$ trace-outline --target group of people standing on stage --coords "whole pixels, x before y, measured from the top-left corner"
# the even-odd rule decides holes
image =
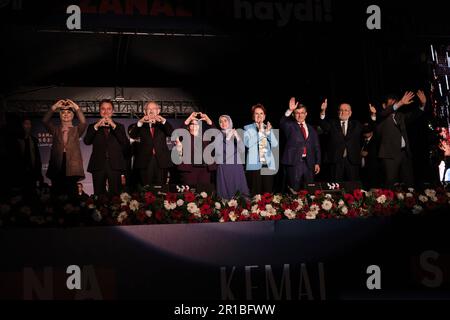
[[[130,138],[133,142],[132,167],[139,177],[140,185],[163,185],[169,182],[168,172],[175,167],[179,174],[181,184],[195,186],[199,190],[216,190],[219,196],[229,199],[239,192],[244,195],[251,195],[274,191],[274,179],[280,167],[277,152],[279,137],[271,123],[266,121],[266,109],[261,103],[250,108],[253,122],[245,126],[241,134],[234,127],[230,115],[220,115],[217,127],[206,113],[193,112],[183,123],[189,134],[181,140],[176,138],[174,149],[170,150],[167,142],[171,139],[175,128],[161,114],[161,106],[154,102],[147,103],[142,118],[128,130],[128,137],[124,126],[113,118],[113,103],[109,100],[101,100],[99,106],[100,120],[88,126],[81,108],[70,99],[57,101],[44,116],[43,122],[53,139],[47,175],[56,193],[77,194],[80,182],[85,176],[80,145],[80,138],[87,145],[92,145],[92,152],[87,169],[92,175],[94,194],[117,194],[123,191],[123,176],[130,171],[131,162],[129,160]],[[389,95],[379,113],[374,106],[369,105],[370,121],[364,124],[352,119],[352,106],[347,103],[340,104],[337,118],[332,120],[327,113],[328,103],[326,98],[321,105],[318,126],[314,127],[308,121],[308,108],[291,97],[288,107],[280,121],[280,127],[285,137],[284,150],[280,158],[287,185],[294,190],[298,190],[306,183],[312,182],[321,171],[323,161],[329,165],[330,180],[335,182],[363,180],[365,187],[391,186],[400,182],[408,186],[413,186],[412,156],[407,131],[407,125],[422,115],[427,101],[425,94],[419,90],[416,94],[420,105],[407,113],[401,112],[412,104],[415,94],[407,91],[401,99]],[[37,142],[27,129],[31,125],[24,122],[25,138],[20,141],[24,175],[32,182],[43,178],[37,170],[41,165]],[[204,161],[203,152],[211,143],[201,138],[204,132],[211,128],[216,128],[219,134],[212,143],[222,142],[214,150],[214,161]],[[194,151],[199,136],[201,161],[194,160],[198,156]],[[174,150],[185,161],[175,165],[173,159]],[[56,126],[51,119],[54,112],[59,112],[60,124]],[[326,146],[321,150],[320,141],[326,141]],[[75,115],[78,119],[78,124],[74,126]]]

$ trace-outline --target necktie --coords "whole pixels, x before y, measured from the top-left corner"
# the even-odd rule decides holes
[[[155,128],[154,127],[150,125],[150,132],[153,139],[154,137],[154,132]],[[156,153],[155,149],[153,146],[152,150],[152,154],[155,155]],[[152,144],[154,145],[154,143]]]
[[[346,136],[346,134],[345,121],[342,121],[341,123],[341,127],[343,135]],[[345,147],[343,155],[344,159],[347,155],[347,151]]]
[[[301,131],[305,141],[305,145],[303,149],[302,157],[306,157],[307,153],[306,142],[307,136],[306,131],[303,124],[301,122],[300,127]]]

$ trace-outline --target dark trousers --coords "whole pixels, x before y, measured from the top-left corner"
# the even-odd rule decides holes
[[[144,186],[149,185],[162,185],[166,183],[166,170],[160,168],[155,157],[152,157],[147,167],[148,168],[140,169],[140,173],[141,181]]]
[[[408,187],[412,187],[414,184],[412,161],[407,152],[402,150],[400,157],[398,157],[391,159],[382,159],[385,175],[385,185],[387,188],[391,188],[397,183],[404,183]]]
[[[333,163],[330,168],[331,170],[331,178],[334,182],[349,181],[355,181],[359,180],[359,166],[351,163],[350,162],[347,157],[339,159],[336,163]]]
[[[247,182],[249,186],[250,193],[253,195],[267,193],[272,193],[273,191],[274,179],[274,175],[263,175],[261,174],[261,170],[253,170],[251,171],[246,171],[246,174]]]
[[[181,172],[180,176],[182,184],[195,188],[197,192],[205,191],[207,192],[211,192],[215,190],[214,185],[211,181],[211,173],[206,166],[204,167],[192,167],[190,171],[185,171]]]
[[[55,177],[51,179],[51,191],[53,195],[66,195],[70,197],[75,197],[78,191],[77,187],[77,183],[81,177],[75,176],[66,176],[66,153],[63,153],[61,168],[59,172]]]
[[[116,195],[120,193],[121,185],[121,176],[122,172],[119,170],[113,170],[110,165],[109,161],[105,161],[105,166],[102,170],[96,171],[92,173],[94,190],[94,194],[98,195],[102,195],[107,193],[106,183],[108,185],[108,193]]]
[[[306,161],[302,161],[298,164],[293,166],[287,166],[286,169],[287,178],[288,184],[292,189],[296,191],[300,189],[305,183],[313,182],[314,178],[313,174],[313,170],[308,167]]]

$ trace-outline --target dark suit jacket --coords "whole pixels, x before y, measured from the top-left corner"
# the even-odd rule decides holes
[[[411,157],[411,152],[407,132],[406,125],[412,122],[416,119],[421,116],[423,112],[419,108],[409,113],[404,113],[400,111],[394,111],[393,106],[385,108],[381,113],[382,120],[377,127],[377,133],[379,140],[379,148],[378,157],[384,159],[393,159],[401,156],[401,137],[403,137],[405,141],[407,154]],[[392,116],[395,113],[395,123]]]
[[[292,117],[282,116],[280,123],[280,127],[284,132],[287,140],[281,161],[282,164],[291,166],[296,165],[301,163],[301,155],[302,155],[304,146],[306,146],[307,152],[307,156],[306,161],[309,168],[313,169],[315,164],[321,164],[321,154],[318,136],[316,130],[307,123],[308,133],[308,137],[305,141],[299,125]]]
[[[102,127],[100,127],[97,132],[94,128],[94,124],[90,124],[84,138],[85,145],[92,145],[92,152],[88,166],[87,171],[92,173],[96,171],[103,170],[108,156],[110,164],[113,170],[126,171],[126,161],[124,155],[129,143],[124,127],[122,124],[115,122],[117,126],[115,129],[110,128],[110,133],[107,137]]]
[[[320,125],[324,132],[328,137],[327,158],[330,163],[335,163],[342,158],[345,149],[347,149],[347,158],[353,165],[360,165],[361,161],[360,153],[361,151],[361,146],[360,144],[362,132],[362,126],[357,120],[348,120],[346,136],[343,135],[341,127],[341,121],[337,119],[326,119],[326,118],[320,121]]]
[[[24,137],[17,138],[17,143],[15,153],[15,160],[14,162],[19,175],[24,174],[31,174],[34,179],[38,180],[42,180],[42,165],[40,153],[39,148],[39,143],[37,138],[33,136],[30,136],[30,141],[32,145],[32,150],[34,151],[31,158],[32,165],[31,172],[25,172],[23,171],[26,165],[25,162],[25,141]]]
[[[134,163],[134,167],[140,169],[148,168],[147,167],[153,155],[152,149],[154,148],[156,153],[155,155],[157,162],[160,168],[167,168],[171,166],[170,152],[167,146],[166,137],[171,136],[173,129],[167,120],[164,125],[160,123],[154,124],[154,136],[152,137],[149,124],[145,123],[142,127],[134,126],[130,132],[130,137],[134,139],[140,139],[140,141],[137,145]]]

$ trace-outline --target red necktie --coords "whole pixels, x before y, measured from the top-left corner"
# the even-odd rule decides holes
[[[156,129],[152,126],[151,125],[150,130],[152,138],[154,137],[154,129]],[[152,153],[154,156],[156,153],[155,149],[153,146]]]
[[[305,141],[306,143],[307,136],[306,131],[302,123],[300,125],[301,131]],[[306,144],[303,149],[303,153],[302,156],[305,157],[307,153]]]

